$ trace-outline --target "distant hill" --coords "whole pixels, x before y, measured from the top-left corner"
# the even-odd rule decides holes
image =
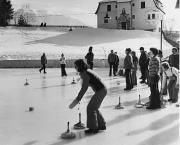
[[[62,15],[48,15],[44,17],[38,17],[37,20],[37,24],[40,24],[42,22],[46,22],[47,25],[57,25],[55,26],[60,25],[85,25],[84,23],[79,20],[76,19],[68,16]]]
[[[71,25],[80,26],[84,25],[85,27],[85,24],[79,20],[75,18],[69,17],[71,16],[59,15],[43,15],[43,16],[36,14],[36,16],[30,19],[30,17],[28,21],[30,25],[39,25],[43,22],[44,23],[46,22],[47,27],[48,25],[55,26],[64,25],[68,26]],[[11,24],[15,24],[14,20],[11,20],[10,24],[11,22]],[[18,16],[15,17],[17,17],[16,22],[18,21]],[[33,19],[33,21],[30,20]]]

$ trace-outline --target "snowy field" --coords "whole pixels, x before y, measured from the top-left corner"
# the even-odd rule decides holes
[[[99,29],[93,28],[73,29],[73,31],[69,32],[68,29],[64,29],[59,27],[51,28],[30,28],[12,27],[8,27],[4,28],[0,27],[0,60],[25,60],[39,59],[44,51],[47,55],[47,59],[59,59],[61,53],[64,53],[66,58],[69,59],[80,58],[84,58],[84,57],[88,50],[89,46],[93,46],[94,48],[93,50],[95,55],[95,59],[102,59],[106,58],[111,49],[118,52],[119,57],[124,57],[126,48],[130,48],[138,53],[136,54],[139,55],[139,49],[142,45],[148,52],[150,47],[155,47],[160,49],[160,33],[156,32],[151,32],[139,30],[125,30]],[[163,40],[163,50],[165,57],[171,53],[171,45],[167,43],[167,42]]]
[[[0,145],[82,145],[179,145],[179,108],[175,107],[175,104],[167,104],[166,108],[151,111],[144,108],[138,109],[133,106],[138,102],[139,93],[144,102],[148,101],[149,93],[149,89],[146,85],[138,84],[138,86],[131,91],[125,93],[123,90],[125,86],[125,78],[121,77],[108,77],[108,69],[95,69],[96,72],[101,75],[106,84],[108,89],[108,93],[101,106],[101,110],[107,122],[107,130],[94,135],[90,135],[86,136],[83,132],[83,130],[76,130],[72,129],[73,125],[78,122],[78,106],[72,110],[68,110],[68,106],[77,94],[80,88],[80,82],[76,84],[71,84],[73,78],[78,79],[74,69],[67,69],[68,77],[63,79],[60,75],[60,69],[47,69],[48,74],[40,74],[37,69],[1,69],[0,74]],[[82,122],[86,124],[86,106],[92,94],[92,90],[89,89],[82,100],[80,106],[80,110],[82,114]],[[76,132],[76,138],[71,140],[62,140],[60,137],[61,133],[65,132],[67,128],[65,123],[70,122],[71,131]],[[118,103],[119,95],[121,98],[121,103],[124,105],[125,109],[121,110],[115,110],[114,108]],[[24,87],[25,79],[27,78],[30,85]],[[34,107],[34,111],[30,112],[28,111],[29,107]]]

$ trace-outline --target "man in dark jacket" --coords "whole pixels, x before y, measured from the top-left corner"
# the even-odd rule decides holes
[[[178,70],[179,68],[179,58],[178,49],[174,47],[172,50],[172,53],[169,57],[169,61],[168,61],[170,66],[173,67],[177,68]]]
[[[141,54],[139,60],[139,64],[141,72],[142,77],[141,75],[141,77],[142,81],[139,83],[145,83],[146,77],[147,64],[146,66],[147,58],[147,56],[145,52],[143,47],[140,47],[140,50]]]
[[[132,78],[131,71],[133,67],[133,63],[132,56],[130,54],[131,50],[132,49],[128,48],[125,50],[126,56],[124,60],[125,75],[126,79],[126,88],[124,88],[125,92],[127,90],[131,90],[133,87]]]
[[[41,63],[42,67],[39,69],[40,74],[43,69],[45,74],[46,73],[47,73],[45,69],[46,69],[46,67],[47,61],[46,56],[44,52],[43,55],[41,57]]]
[[[87,64],[89,65],[90,69],[93,69],[93,63],[94,55],[92,51],[93,47],[91,45],[89,48],[89,52],[86,54],[85,59],[87,59]]]
[[[112,49],[111,52],[108,56],[108,61],[110,68],[109,72],[109,76],[111,76],[112,74],[112,67],[113,69],[113,74],[115,77],[116,75],[116,67],[115,63],[116,65],[116,60],[117,58],[114,52],[113,51]]]

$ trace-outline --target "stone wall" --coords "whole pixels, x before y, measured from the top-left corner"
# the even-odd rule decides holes
[[[0,68],[39,68],[41,65],[40,60],[0,60]],[[94,62],[94,67],[107,67],[109,66],[107,60],[108,59],[95,59]],[[59,60],[48,60],[48,62],[47,67],[50,68],[58,68],[60,67],[60,63]],[[75,59],[70,59],[72,60],[66,60],[66,67],[74,67],[74,63]],[[122,58],[120,61],[120,66],[122,66],[123,62]]]

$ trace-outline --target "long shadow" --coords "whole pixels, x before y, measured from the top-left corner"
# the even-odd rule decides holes
[[[168,145],[176,141],[178,142],[179,136],[179,126],[178,124],[166,130],[147,139],[146,139],[137,145]]]
[[[38,142],[35,140],[28,142],[22,145],[32,145]]]
[[[52,145],[63,145],[78,141],[81,139],[86,138],[93,137],[95,135],[99,135],[100,133],[97,134],[85,135],[84,130],[82,131],[76,132],[76,138],[75,139],[71,139],[67,140],[69,139],[65,140],[61,140],[55,143],[49,144]],[[60,139],[60,138],[61,137],[57,138]]]
[[[28,44],[44,43],[55,44],[59,46],[81,46],[79,47],[90,45],[100,44],[105,43],[123,41],[121,40],[137,38],[137,34],[136,34],[132,31],[126,31],[126,36],[122,35],[123,30],[121,31],[112,31],[100,29],[92,29],[94,28],[90,29],[75,30],[71,32],[67,32],[67,33],[56,36],[50,37],[44,39],[32,41],[31,41],[25,44],[29,45]],[[144,32],[139,31],[139,32],[138,38],[142,38],[150,36],[148,35],[144,35]],[[147,31],[146,33],[148,33]]]
[[[107,126],[110,126],[121,122],[132,118],[138,116],[140,116],[153,113],[156,112],[161,111],[161,109],[151,110],[147,110],[144,108],[139,109],[135,108],[131,110],[130,109],[128,114],[118,116],[112,120],[111,119],[108,123],[107,121]]]
[[[124,107],[132,106],[136,104],[138,101],[138,99],[130,101],[128,101],[120,102],[122,103]],[[104,106],[101,108],[113,108],[117,105],[118,105],[119,102],[116,103],[118,104]],[[147,101],[148,103],[149,97],[145,98],[142,98],[141,101],[146,103]]]
[[[108,127],[121,122],[132,118],[137,116],[142,115],[153,113],[159,111],[161,111],[159,110],[161,109],[148,111],[144,109],[139,109],[135,108],[135,109],[129,111],[129,113],[124,115],[121,115],[112,120],[108,121],[107,124]],[[76,133],[76,138],[72,140],[62,140],[55,143],[49,145],[62,145],[69,144],[69,143],[77,141],[81,139],[85,139],[83,138],[94,136],[92,135],[88,136],[84,135],[84,131],[81,131]],[[98,132],[97,136],[99,134]]]
[[[157,130],[162,128],[171,124],[175,121],[179,119],[179,113],[173,113],[175,114],[171,114],[164,117],[151,123],[150,125],[144,128],[132,131],[127,134],[129,135],[136,135],[144,132],[148,130]]]

